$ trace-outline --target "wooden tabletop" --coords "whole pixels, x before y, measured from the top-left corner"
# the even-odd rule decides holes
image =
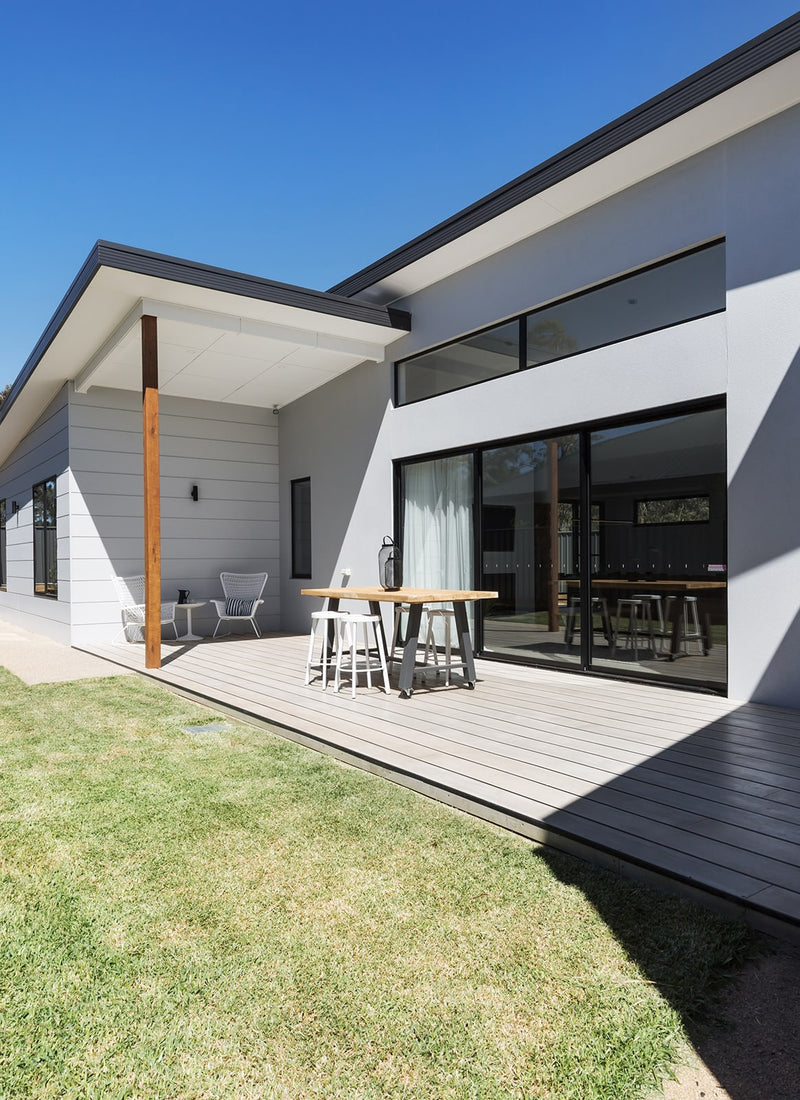
[[[379,586],[369,587],[347,587],[302,589],[301,595],[333,599],[415,604],[465,602],[497,598],[499,593],[495,591],[427,589],[405,587],[395,590],[388,590]]]

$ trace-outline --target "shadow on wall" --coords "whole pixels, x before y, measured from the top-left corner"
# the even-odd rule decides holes
[[[776,559],[800,549],[800,456],[797,450],[797,422],[800,409],[800,355],[799,351],[793,359],[729,485],[728,507],[731,526],[738,534],[731,546],[730,575],[733,580]],[[797,655],[800,651],[800,612],[772,654],[765,671],[752,691],[752,698],[780,705],[798,706]],[[782,599],[779,591],[764,591],[764,606],[768,619],[770,603]],[[796,592],[786,591],[785,598],[794,603],[797,598]]]
[[[661,872],[726,898],[736,912],[745,900],[800,927],[800,715],[748,704],[694,732],[544,818],[544,828],[605,851],[604,861],[614,868],[618,857],[641,869],[646,882],[649,870]],[[561,881],[580,890],[639,967],[681,1017],[694,1047],[733,1100],[793,1100],[797,1096],[795,1069],[785,1078],[773,1078],[769,1058],[750,1060],[742,1057],[742,1034],[728,1042],[718,1029],[709,1031],[708,980],[726,976],[731,960],[745,958],[754,940],[741,923],[697,908],[687,899],[649,890],[548,847],[539,853]],[[766,998],[763,1014],[754,1013],[748,1022],[746,1042],[766,1054],[782,1051],[800,1060],[800,1032],[796,1027],[796,988],[786,983]],[[609,733],[569,731],[567,751],[548,749],[561,755],[559,787],[586,789],[584,760],[616,756],[636,748],[612,725]]]

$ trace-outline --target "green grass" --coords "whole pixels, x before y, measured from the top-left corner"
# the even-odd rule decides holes
[[[0,1097],[118,1100],[122,1098],[421,1098],[635,1100],[668,1071],[683,1037],[681,1016],[702,1008],[723,971],[748,948],[745,931],[679,900],[658,895],[516,838],[264,732],[235,722],[223,735],[188,736],[180,727],[210,720],[209,713],[135,677],[28,687],[0,668]]]

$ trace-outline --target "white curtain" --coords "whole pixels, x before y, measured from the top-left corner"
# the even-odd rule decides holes
[[[462,455],[408,464],[404,467],[404,492],[403,561],[404,583],[410,587],[457,589],[470,589],[473,585],[473,476],[471,455]]]

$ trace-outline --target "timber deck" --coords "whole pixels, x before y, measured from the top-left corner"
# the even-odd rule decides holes
[[[360,685],[356,697],[303,683],[307,637],[281,634],[162,645],[162,668],[145,673],[171,688],[247,720],[275,725],[287,736],[539,841],[686,893],[783,936],[800,937],[800,712],[643,684],[597,679],[479,660],[476,690],[467,690],[456,676],[450,688],[434,677],[418,682],[411,700]],[[144,674],[144,646],[125,644],[82,648]]]

